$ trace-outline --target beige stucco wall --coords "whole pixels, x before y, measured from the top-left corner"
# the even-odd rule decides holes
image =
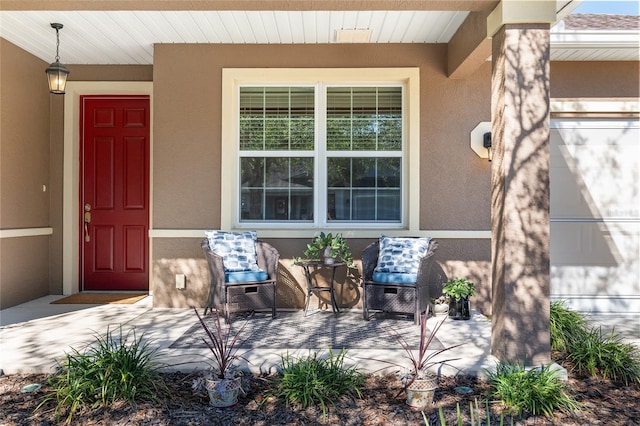
[[[489,82],[490,64],[485,64],[474,77],[466,80],[451,80],[446,77],[446,45],[280,45],[276,46],[236,45],[172,45],[155,45],[154,54],[154,96],[153,229],[215,229],[220,227],[220,201],[221,185],[220,166],[221,144],[233,141],[221,141],[222,68],[264,68],[419,67],[421,92],[420,138],[422,167],[409,173],[418,174],[421,187],[420,230],[489,230],[489,164],[475,155],[469,147],[469,133],[477,123],[489,119]],[[177,306],[192,300],[197,293],[202,303],[206,294],[206,270],[197,239],[154,238],[152,265],[154,301],[158,306]],[[473,277],[479,283],[483,311],[488,309],[488,268],[490,256],[489,242],[480,240],[441,240],[437,258],[447,274],[455,273]],[[290,268],[292,258],[301,254],[308,238],[294,241],[273,238],[269,241],[281,252],[281,265],[286,268],[301,290],[305,284],[298,268]],[[345,277],[342,283],[344,305],[359,306],[360,296],[356,283]],[[174,273],[188,274],[187,292],[175,291]],[[371,238],[349,240],[356,259]],[[195,255],[201,259],[196,267],[183,263]],[[286,291],[281,284],[278,291]]]
[[[153,75],[153,66],[149,65],[69,65],[70,72],[69,81],[152,81]]]
[[[48,89],[44,73],[47,64],[4,40],[0,39],[0,146],[0,229],[45,228],[49,226],[49,111],[50,107]],[[49,292],[48,268],[49,264],[49,237],[45,235],[22,238],[0,238],[0,304],[2,308],[45,295]],[[47,185],[47,192],[43,191],[43,185]]]
[[[3,59],[0,63],[2,73],[0,82],[2,94],[1,102],[2,124],[0,130],[2,138],[2,179],[0,183],[2,191],[2,204],[0,208],[0,225],[2,229],[15,228],[43,227],[48,225],[48,193],[42,190],[42,184],[48,184],[49,174],[49,96],[44,70],[47,64],[4,40],[0,39],[1,54]]]
[[[550,89],[552,98],[620,98],[631,97],[638,98],[640,94],[640,62],[622,61],[615,62],[552,62],[550,74]]]
[[[446,47],[439,45],[318,45],[264,46],[186,45],[156,45],[155,50],[154,84],[154,228],[195,228],[220,226],[219,208],[215,208],[220,197],[220,173],[210,159],[220,158],[221,96],[221,76],[223,67],[421,67],[421,153],[422,169],[410,171],[420,175],[422,193],[420,227],[424,229],[489,229],[488,164],[469,149],[469,132],[480,121],[489,119],[489,63],[474,78],[467,80],[450,80],[445,74]],[[462,195],[451,204],[450,192]],[[199,184],[206,184],[209,188],[204,192]],[[475,209],[466,208],[469,203],[474,203]],[[442,185],[437,181],[444,181],[453,186]],[[187,174],[184,169],[187,164],[191,168]],[[476,211],[488,211],[479,216]],[[202,164],[201,170],[192,166]],[[176,79],[177,74],[186,78]]]

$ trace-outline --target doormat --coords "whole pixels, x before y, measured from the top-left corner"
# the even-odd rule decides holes
[[[52,304],[133,304],[143,299],[149,295],[145,293],[77,293],[61,299],[50,302]]]
[[[338,349],[401,349],[394,332],[389,330],[396,330],[413,349],[417,349],[420,338],[420,326],[414,324],[412,319],[401,319],[387,318],[364,321],[361,314],[347,313],[340,313],[335,316],[328,312],[316,312],[305,317],[303,312],[279,312],[273,320],[269,314],[256,314],[247,318],[233,317],[231,335],[241,327],[245,326],[239,338],[241,349],[298,349],[302,348],[317,349],[329,348]],[[169,347],[173,349],[206,348],[202,338],[206,335],[197,319],[195,323]],[[430,348],[436,350],[445,348],[436,337],[432,342]],[[205,320],[215,331],[215,320],[208,315]],[[227,327],[222,319],[223,327]]]

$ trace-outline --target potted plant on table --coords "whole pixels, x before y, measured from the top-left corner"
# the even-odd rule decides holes
[[[440,349],[434,349],[437,333],[447,317],[445,316],[430,332],[427,327],[427,321],[429,314],[428,306],[420,322],[420,339],[417,351],[413,350],[401,333],[394,329],[386,329],[387,333],[394,337],[404,350],[408,361],[408,368],[404,365],[393,362],[391,363],[405,368],[400,377],[406,396],[406,403],[414,410],[424,410],[432,406],[434,394],[438,384],[438,375],[433,371],[436,366],[445,365],[460,358],[436,359],[443,353],[462,345],[462,343]]]
[[[470,297],[475,295],[475,284],[467,279],[465,278],[454,278],[447,281],[443,288],[443,293],[449,297],[449,316],[454,319],[459,320],[468,320],[471,318],[471,314],[469,298]]]
[[[326,264],[333,264],[337,258],[345,263],[348,269],[354,267],[353,257],[349,247],[346,241],[341,234],[326,233],[322,232],[313,238],[312,242],[308,244],[302,257],[308,259],[321,260]],[[302,261],[303,259],[297,258],[296,261]]]
[[[212,369],[193,381],[193,390],[206,390],[209,396],[211,405],[220,408],[234,406],[237,402],[239,393],[242,389],[242,373],[234,364],[239,358],[247,361],[242,355],[238,353],[239,347],[246,339],[240,341],[240,335],[246,326],[246,322],[234,333],[231,324],[223,325],[217,310],[213,312],[214,322],[215,327],[211,327],[199,313],[196,308],[193,308],[206,335],[202,339],[211,353]]]

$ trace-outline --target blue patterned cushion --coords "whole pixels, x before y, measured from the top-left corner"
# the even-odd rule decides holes
[[[430,240],[429,237],[420,238],[404,237],[392,237],[380,236],[380,248],[377,265],[374,272],[383,273],[394,273],[417,274],[420,260],[426,254]]]
[[[223,264],[225,272],[254,271],[258,271],[256,248],[256,241],[257,235],[256,231],[234,232],[212,231],[205,231],[205,235],[209,242],[209,246],[211,250],[223,258]]]

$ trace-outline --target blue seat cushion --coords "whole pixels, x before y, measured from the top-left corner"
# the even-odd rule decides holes
[[[257,270],[251,270],[231,272],[225,272],[225,282],[230,283],[239,283],[252,282],[263,281],[268,280],[269,277],[267,272],[263,270],[259,269]]]
[[[372,278],[374,282],[386,283],[409,284],[415,284],[417,280],[417,273],[397,273],[391,272],[387,273],[383,272],[373,272]]]

